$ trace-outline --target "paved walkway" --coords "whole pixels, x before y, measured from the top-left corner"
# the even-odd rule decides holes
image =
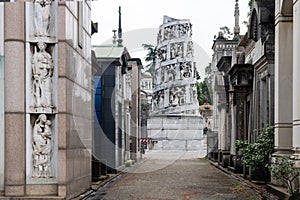
[[[143,163],[132,167],[130,171],[119,179],[109,187],[101,189],[94,193],[87,199],[120,200],[191,200],[195,199],[202,200],[223,200],[230,199],[251,200],[260,199],[253,189],[252,190],[241,185],[231,177],[216,168],[203,158],[199,159],[197,152],[153,151],[146,154],[146,158]]]

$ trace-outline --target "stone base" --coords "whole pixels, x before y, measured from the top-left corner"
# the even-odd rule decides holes
[[[200,150],[206,151],[207,146],[206,143],[206,138],[203,134],[203,120],[201,116],[152,116],[147,123],[148,137],[158,142],[154,144],[154,150],[175,150],[198,151],[202,151]]]
[[[148,137],[155,140],[202,140],[203,138],[203,120],[201,116],[192,115],[190,116],[177,116],[172,115],[168,116],[151,116],[147,123]]]
[[[201,140],[158,140],[156,144],[154,144],[153,150],[178,150],[193,151],[197,151],[201,150],[206,151],[206,143],[205,139]]]

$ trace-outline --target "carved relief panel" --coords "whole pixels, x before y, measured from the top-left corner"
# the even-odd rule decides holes
[[[32,2],[26,2],[26,32],[26,108],[27,112],[26,117],[26,139],[27,147],[32,147],[26,149],[26,175],[28,183],[46,184],[56,182],[57,170],[57,112],[56,108],[57,100],[57,81],[58,77],[57,66],[57,32],[56,28],[57,6],[57,2],[50,0],[35,0]]]
[[[193,73],[192,64],[191,62],[182,62],[184,63],[180,63],[180,70],[181,74],[180,78],[182,79],[189,78],[193,77]]]
[[[46,114],[40,114],[36,120],[35,120],[32,131],[32,149],[33,147],[32,155],[33,161],[32,178],[51,178],[53,177],[52,166],[53,144],[53,140],[52,125],[51,119],[47,118]]]
[[[185,57],[184,56],[184,45],[181,41],[181,43],[171,43],[170,46],[170,59],[181,58]]]
[[[170,89],[169,102],[170,102],[169,105],[174,107],[177,106],[184,105],[186,102],[185,98],[186,92],[185,86],[176,86],[178,87],[174,87]]]
[[[32,18],[33,24],[33,35],[36,37],[46,37],[53,36],[55,35],[54,30],[55,32],[55,15],[54,17],[55,8],[54,1],[52,0],[34,0],[33,3],[32,9],[33,13],[33,20]]]
[[[32,44],[34,50],[31,63],[32,65],[32,87],[31,91],[32,95],[31,112],[36,113],[44,112],[47,113],[53,113],[55,108],[52,98],[53,94],[53,73],[54,67],[52,55],[46,51],[47,44],[44,42],[38,42],[37,45]]]
[[[171,40],[176,38],[185,37],[191,37],[192,35],[192,24],[190,23],[183,23],[181,24],[176,24],[167,26],[162,29],[163,32],[160,31],[158,35],[158,42],[161,42],[167,40]]]

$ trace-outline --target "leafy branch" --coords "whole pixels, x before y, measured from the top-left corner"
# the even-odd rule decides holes
[[[286,157],[276,158],[275,161],[269,167],[271,173],[275,178],[284,182],[285,182],[288,188],[288,192],[293,195],[294,193],[295,195],[296,191],[293,186],[293,183],[296,178],[299,177],[300,169],[296,168],[295,165],[295,161],[291,160],[288,157],[284,156]]]

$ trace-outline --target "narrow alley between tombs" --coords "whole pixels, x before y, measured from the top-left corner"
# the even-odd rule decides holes
[[[115,180],[107,187],[102,188],[90,194],[86,199],[96,199],[115,200],[119,199],[126,200],[126,199],[135,200],[151,199],[156,200],[174,200],[178,199],[182,200],[193,199],[213,199],[217,200],[232,199],[240,200],[251,199],[260,199],[260,198],[256,191],[251,189],[219,170],[209,163],[207,159],[203,158],[199,158],[199,154],[197,152],[187,151],[169,151],[157,150],[146,153],[145,159],[140,163],[138,163],[130,168],[125,174]]]

